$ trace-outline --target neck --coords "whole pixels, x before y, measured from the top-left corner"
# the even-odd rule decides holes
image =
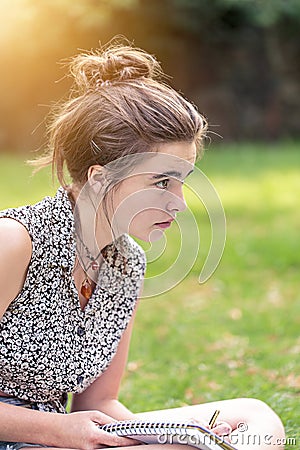
[[[94,203],[89,195],[84,195],[82,190],[72,185],[70,190],[70,194],[72,197],[73,210],[75,222],[75,228],[76,232],[80,237],[83,242],[94,256],[101,250],[114,241],[120,234],[113,234],[109,220],[101,204],[99,206],[95,201]]]

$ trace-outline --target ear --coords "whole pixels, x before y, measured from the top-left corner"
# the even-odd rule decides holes
[[[100,165],[94,165],[89,167],[87,175],[89,185],[93,190],[96,194],[98,194],[104,186],[106,182],[105,169]]]

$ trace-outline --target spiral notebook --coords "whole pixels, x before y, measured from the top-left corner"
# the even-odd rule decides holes
[[[191,423],[186,422],[181,423],[177,422],[153,422],[137,420],[129,420],[112,423],[101,426],[104,431],[115,434],[119,436],[124,436],[136,439],[146,444],[177,444],[190,445],[201,450],[238,450],[223,439],[204,427]]]

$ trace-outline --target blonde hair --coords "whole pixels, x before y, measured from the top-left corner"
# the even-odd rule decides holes
[[[104,166],[124,156],[153,151],[157,144],[184,141],[196,142],[200,152],[207,127],[206,119],[197,111],[196,107],[163,81],[163,74],[160,65],[153,56],[138,48],[115,42],[98,50],[80,54],[71,59],[68,74],[75,79],[69,98],[61,103],[53,112],[49,128],[49,150],[46,155],[32,162],[37,168],[51,164],[62,186],[66,186],[64,175],[64,167],[66,166],[73,182],[81,184],[87,180],[88,168],[93,165]]]

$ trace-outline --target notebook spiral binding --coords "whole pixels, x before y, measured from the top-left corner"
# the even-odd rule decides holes
[[[106,424],[100,427],[102,430],[119,436],[130,437],[148,444],[182,444],[194,446],[201,450],[236,450],[233,446],[220,437],[216,435],[209,430],[193,423],[167,422],[156,422],[136,420],[130,420]]]

